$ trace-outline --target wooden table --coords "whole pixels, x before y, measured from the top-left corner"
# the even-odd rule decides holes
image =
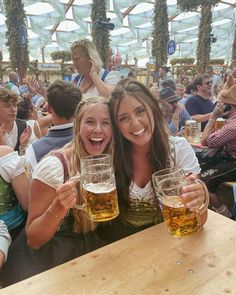
[[[33,277],[1,290],[0,294],[35,295],[44,294],[59,295],[64,294],[72,295],[76,294],[85,295],[115,294],[130,295],[163,294],[167,295],[186,294],[212,295],[223,294],[236,294],[236,222],[210,211],[208,221],[202,230],[189,236],[179,239],[174,238],[169,235],[164,224],[155,226],[112,244]]]

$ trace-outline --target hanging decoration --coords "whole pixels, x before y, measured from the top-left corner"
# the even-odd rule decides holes
[[[110,39],[109,38],[109,22],[106,16],[106,0],[93,0],[91,9],[92,29],[92,34],[91,32],[93,43],[94,43],[103,62],[104,68],[108,68],[108,56]]]
[[[177,5],[180,10],[188,12],[189,11],[193,10],[197,10],[197,9],[200,5],[204,5],[206,4],[212,6],[214,6],[220,2],[222,1],[218,0],[186,0],[177,0]]]
[[[152,34],[153,38],[152,43],[152,55],[154,58],[157,67],[159,66],[167,63],[167,55],[166,46],[169,39],[168,21],[167,6],[167,1],[165,0],[156,0],[154,8],[154,22],[153,20],[154,29]]]
[[[18,70],[19,76],[21,80],[24,76],[27,68],[29,64],[28,49],[28,38],[26,28],[26,17],[23,4],[21,0],[4,0],[4,5],[6,13],[6,17],[7,33],[6,31],[7,42],[6,44],[9,48],[10,55],[10,59],[12,70]]]
[[[211,48],[211,37],[210,39],[212,29],[211,25],[212,21],[212,10],[211,12],[212,6],[209,4],[205,4],[201,6],[201,16],[199,30],[198,38],[197,55],[197,59],[196,68],[199,73],[204,73],[208,65],[209,65]]]
[[[235,67],[236,63],[236,24],[234,27],[234,39],[232,47],[232,57],[231,55],[232,65],[233,63]]]

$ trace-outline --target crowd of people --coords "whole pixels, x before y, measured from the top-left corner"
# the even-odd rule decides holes
[[[72,61],[76,70],[70,82],[58,80],[48,85],[34,79],[22,79],[22,83],[19,87],[17,74],[12,71],[9,75],[9,80],[0,90],[0,253],[0,267],[4,264],[0,277],[4,287],[65,262],[107,244],[163,221],[163,217],[156,197],[151,179],[153,173],[166,168],[182,168],[190,183],[182,188],[182,198],[186,207],[193,211],[202,207],[207,202],[209,190],[210,206],[217,212],[231,218],[229,209],[217,198],[217,190],[224,181],[236,181],[236,83],[230,71],[226,80],[213,72],[212,66],[203,74],[199,74],[194,77],[184,76],[177,80],[171,77],[168,67],[163,65],[151,86],[146,86],[134,77],[121,78],[118,71],[109,71],[103,68],[101,60],[94,44],[86,39],[75,41],[71,48]],[[110,222],[96,223],[90,220],[86,211],[75,208],[75,203],[84,197],[77,190],[79,184],[70,179],[80,173],[80,159],[87,155],[109,154],[113,160],[120,211],[119,216]],[[196,153],[183,135],[186,121],[192,118],[201,124],[202,134],[201,142],[216,154],[206,165],[200,154]],[[223,116],[226,120],[224,126],[216,132],[214,128],[216,119]],[[200,215],[201,226],[207,221],[207,210]]]

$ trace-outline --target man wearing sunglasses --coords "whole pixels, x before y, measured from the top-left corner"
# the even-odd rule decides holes
[[[212,78],[207,74],[202,74],[204,75],[197,75],[196,77],[193,81],[193,87],[197,94],[189,98],[185,105],[186,108],[192,119],[197,121],[201,123],[201,130],[203,131],[210,117],[213,110],[213,104],[211,100],[211,98]]]

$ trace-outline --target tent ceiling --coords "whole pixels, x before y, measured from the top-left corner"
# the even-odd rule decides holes
[[[90,37],[91,27],[90,11],[92,0],[50,0],[46,1],[28,0],[24,0],[28,23],[28,30],[30,57],[31,60],[36,59],[42,62],[42,49],[43,47],[46,62],[51,62],[50,53],[56,50],[68,50],[74,40],[85,37]],[[140,60],[151,56],[152,23],[154,0],[108,0],[108,11],[107,16],[111,18],[111,22],[115,24],[115,28],[111,33],[111,46],[114,52],[118,50],[121,54],[123,59],[127,58],[132,61],[135,56]],[[200,15],[198,12],[182,13],[177,9],[176,0],[167,0],[168,7],[170,38],[175,40],[177,44],[177,49],[175,53],[171,58],[180,57],[195,57],[198,35],[198,31]],[[225,0],[213,9],[213,34],[217,38],[217,42],[212,44],[211,58],[223,58],[230,61],[231,49],[234,35],[236,0]],[[3,0],[0,0],[0,45],[3,52],[4,60],[8,60],[8,51],[5,45],[6,41],[5,34],[6,30],[4,13]]]

